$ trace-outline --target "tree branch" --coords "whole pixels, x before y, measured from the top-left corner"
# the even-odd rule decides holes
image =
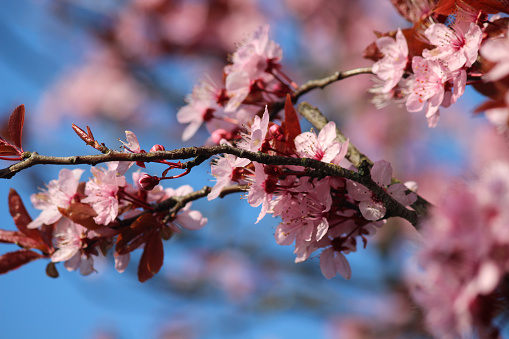
[[[321,79],[311,80],[300,86],[296,91],[291,94],[292,102],[295,104],[301,96],[313,90],[318,88],[322,89],[329,85],[333,83],[356,75],[365,74],[372,74],[372,70],[371,66],[366,68],[359,68],[342,72],[337,72],[332,75],[326,77]],[[271,119],[275,117],[275,116],[280,110],[284,108],[285,100],[281,100],[272,104],[269,111]]]
[[[26,159],[5,169],[0,170],[0,178],[8,178],[25,169],[40,164],[72,165],[85,164],[93,165],[111,161],[132,161],[153,162],[161,160],[180,160],[192,158],[196,158],[182,165],[182,169],[190,169],[202,163],[207,159],[217,154],[230,154],[266,165],[286,165],[301,166],[306,168],[306,176],[321,178],[328,176],[338,176],[361,183],[378,196],[386,206],[390,216],[399,216],[416,225],[418,221],[417,212],[409,210],[395,200],[372,180],[369,175],[362,175],[354,171],[348,170],[336,165],[322,162],[314,159],[285,157],[257,152],[252,152],[226,145],[221,146],[199,147],[191,147],[168,151],[162,151],[147,153],[124,153],[112,151],[106,154],[81,156],[61,157],[42,156],[35,152],[27,155]],[[200,194],[205,194],[205,191]]]

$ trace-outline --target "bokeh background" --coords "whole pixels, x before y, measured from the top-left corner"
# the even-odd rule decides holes
[[[145,150],[158,142],[168,149],[202,145],[208,136],[203,129],[187,143],[180,142],[183,127],[176,122],[176,114],[197,80],[209,78],[218,83],[228,56],[258,26],[269,23],[271,38],[283,47],[283,70],[298,84],[337,72],[373,64],[361,58],[363,49],[376,39],[373,31],[385,32],[408,26],[388,1],[303,0],[3,0],[0,15],[0,135],[5,136],[9,114],[19,103],[26,106],[24,149],[47,155],[94,154],[95,150],[83,144],[69,126],[90,126],[97,140],[118,149],[127,129],[134,132]],[[0,277],[0,338],[268,338],[426,338],[418,308],[410,301],[404,284],[405,266],[419,242],[419,234],[400,220],[391,221],[369,242],[367,249],[348,255],[354,276],[348,282],[340,277],[328,280],[321,276],[318,257],[296,265],[291,247],[279,247],[272,236],[279,220],[267,216],[258,224],[254,224],[259,211],[250,207],[240,194],[213,201],[198,201],[192,204],[210,220],[206,228],[195,232],[186,231],[166,242],[164,267],[156,277],[142,285],[136,278],[137,262],[141,253],[136,252],[126,273],[116,273],[111,257],[96,261],[97,273],[85,278],[58,265],[60,277],[54,280],[45,275],[46,262],[37,261]],[[474,178],[482,166],[496,158],[508,158],[503,137],[497,135],[482,115],[474,116],[473,109],[482,99],[469,88],[457,105],[443,111],[437,128],[428,129],[423,113],[410,114],[396,104],[377,110],[371,103],[367,90],[374,85],[369,75],[359,75],[310,94],[304,97],[334,120],[355,145],[374,160],[385,159],[392,163],[397,179],[418,181],[420,195],[437,204],[454,181]],[[37,166],[0,183],[0,212],[3,229],[15,229],[7,208],[7,192],[12,186],[19,192],[34,217],[38,214],[30,205],[30,195],[58,176],[58,166]],[[164,183],[164,187],[188,184],[196,189],[213,184],[206,163],[186,177]],[[165,168],[149,165],[146,172],[156,175]],[[1,244],[0,254],[14,250],[14,246]],[[311,127],[302,121],[303,131]]]

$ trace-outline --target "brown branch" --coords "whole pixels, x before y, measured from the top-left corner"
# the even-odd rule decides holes
[[[333,83],[356,75],[365,74],[372,74],[372,68],[368,67],[366,68],[359,68],[341,72],[337,72],[331,75],[321,79],[311,80],[302,85],[291,95],[292,101],[295,104],[301,96],[313,90],[318,88],[322,89],[329,85]],[[279,111],[284,108],[285,100],[281,100],[272,104],[269,111],[271,119],[274,118]]]
[[[28,158],[7,168],[0,170],[0,178],[8,178],[20,171],[38,164],[72,165],[83,164],[95,165],[101,163],[112,161],[135,161],[152,162],[162,160],[180,160],[194,158],[195,159],[181,165],[183,169],[190,169],[200,164],[210,157],[220,154],[230,154],[266,165],[286,165],[301,166],[307,169],[306,175],[319,178],[330,176],[337,176],[345,178],[361,183],[379,197],[386,206],[390,216],[398,216],[410,221],[413,225],[417,225],[418,217],[416,212],[407,209],[395,200],[373,181],[369,175],[362,175],[356,172],[345,169],[339,166],[307,158],[299,158],[285,157],[256,152],[252,152],[226,145],[220,146],[182,148],[170,151],[163,151],[148,153],[124,153],[112,151],[106,154],[82,156],[62,157],[41,156],[35,152],[30,154]]]

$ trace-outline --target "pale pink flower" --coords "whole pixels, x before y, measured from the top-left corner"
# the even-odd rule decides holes
[[[313,132],[305,132],[297,136],[294,141],[297,155],[302,158],[309,158],[329,163],[333,162],[337,165],[344,157],[348,149],[348,141],[343,144],[335,140],[337,136],[336,131],[336,126],[334,122],[330,122],[323,127],[318,136]]]
[[[469,67],[477,60],[478,52],[482,39],[482,30],[474,23],[470,23],[467,32],[464,32],[462,23],[457,23],[451,28],[439,23],[434,23],[424,33],[432,45],[438,46],[432,50],[424,50],[422,54],[424,58],[431,60],[437,60],[441,61],[448,67],[450,71],[454,71],[464,66]]]
[[[130,131],[125,131],[126,137],[126,142],[119,140],[124,146],[125,152],[132,153],[140,153],[141,151],[138,139],[134,133]],[[117,163],[118,165],[116,170],[118,175],[124,175],[127,171],[135,162],[121,161]],[[141,167],[145,167],[142,161],[137,163]]]
[[[56,246],[57,250],[52,254],[51,258],[52,262],[58,262],[65,261],[64,266],[68,271],[80,270],[81,275],[88,275],[95,271],[93,267],[93,258],[89,255],[84,253],[83,248],[83,239],[87,239],[87,229],[81,225],[77,224],[66,218],[62,218],[56,226],[55,232]]]
[[[242,136],[243,138],[237,143],[237,147],[243,149],[253,152],[257,152],[261,150],[267,136],[268,128],[270,117],[266,106],[264,113],[261,119],[256,115],[252,124],[247,129],[248,134],[243,133]]]
[[[94,177],[86,183],[85,190],[86,198],[81,201],[90,204],[97,214],[94,220],[97,224],[106,225],[114,221],[118,214],[119,202],[117,195],[119,188],[126,186],[126,181],[124,176],[118,176],[116,169],[117,165],[114,163],[108,163],[109,169],[99,169],[95,167],[90,168]]]
[[[371,170],[371,177],[376,184],[384,188],[389,186],[386,190],[388,194],[403,205],[405,206],[410,205],[416,201],[417,197],[414,192],[406,193],[404,192],[408,189],[403,183],[398,183],[391,185],[392,172],[392,168],[389,162],[382,160],[375,162]],[[386,208],[380,199],[377,197],[368,189],[363,185],[347,179],[347,186],[348,194],[355,200],[360,202],[359,207],[364,218],[368,220],[378,220],[384,217],[386,212]]]
[[[211,173],[216,179],[216,183],[211,191],[207,197],[209,201],[214,199],[218,197],[222,189],[226,186],[233,183],[233,182],[237,182],[241,179],[240,174],[241,169],[249,164],[250,160],[241,158],[237,158],[235,155],[225,154],[225,156],[220,158],[216,161],[212,163],[211,168]]]
[[[262,204],[262,208],[256,222],[257,223],[262,219],[269,210],[273,195],[276,189],[275,183],[277,181],[265,174],[264,165],[260,164],[254,161],[253,163],[255,170],[254,182],[251,184],[247,198],[249,204],[253,207],[257,207]]]
[[[481,48],[480,52],[483,57],[492,62],[495,63],[494,67],[487,73],[483,75],[483,79],[490,81],[496,81],[501,79],[509,75],[509,35],[506,33],[505,37],[495,39],[491,39],[486,41]]]
[[[59,208],[66,209],[71,204],[77,193],[80,178],[84,170],[78,169],[73,170],[63,169],[59,172],[59,179],[50,181],[46,188],[43,192],[31,195],[31,199],[32,203],[36,209],[43,210],[38,217],[28,224],[28,228],[36,228],[42,226],[43,224],[50,225],[58,221],[62,216],[58,209]]]
[[[223,105],[226,99],[224,91],[213,84],[212,81],[200,81],[193,89],[192,94],[185,98],[187,105],[179,109],[177,116],[177,121],[182,124],[190,124],[183,130],[182,140],[187,141],[197,132],[201,125],[205,123],[209,131],[212,132],[219,128],[232,129],[233,123],[224,121],[225,115]]]
[[[374,74],[384,81],[384,85],[382,89],[382,93],[388,93],[398,84],[402,77],[408,61],[408,46],[405,38],[400,28],[397,30],[396,39],[385,36],[377,39],[376,44],[379,50],[383,53],[384,57],[375,63],[372,68]]]
[[[409,82],[410,92],[407,98],[406,107],[409,112],[417,112],[422,110],[426,103],[426,117],[428,120],[429,127],[435,127],[438,120],[438,110],[444,99],[445,91],[445,84],[448,80],[448,71],[440,62],[431,60],[424,59],[420,57],[414,57],[412,60],[412,66],[414,74],[413,80]]]
[[[247,96],[251,90],[251,85],[254,81],[259,79],[266,84],[275,78],[269,72],[273,69],[279,67],[278,63],[282,58],[282,51],[279,45],[269,39],[268,34],[269,26],[265,25],[256,30],[252,35],[232,56],[232,64],[224,69],[227,75],[225,82],[225,86],[230,98],[225,108],[226,113],[235,111]]]

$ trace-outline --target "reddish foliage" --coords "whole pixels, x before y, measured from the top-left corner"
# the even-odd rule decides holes
[[[95,211],[90,205],[82,203],[73,203],[66,209],[58,208],[61,214],[74,222],[83,226],[91,230],[98,230],[101,226],[96,223],[93,218],[98,215]]]
[[[149,230],[159,229],[161,227],[161,223],[154,218],[153,214],[145,213],[136,219],[130,226],[123,229],[118,236],[116,244],[115,251],[119,254],[125,254],[130,252],[140,246],[146,239],[144,233]]]
[[[15,108],[10,117],[8,125],[9,134],[11,139],[18,148],[22,151],[22,132],[24,123],[25,109],[24,105],[21,105]]]
[[[1,256],[0,257],[0,274],[3,274],[18,268],[23,265],[32,261],[45,257],[42,255],[27,249],[23,249],[18,251],[13,252],[9,252]]]
[[[152,277],[158,273],[163,264],[164,258],[164,251],[162,239],[159,231],[150,234],[145,246],[139,265],[138,270],[138,278],[140,282],[144,282]]]
[[[287,144],[287,149],[295,149],[294,140],[297,135],[301,134],[301,130],[298,116],[296,111],[292,103],[291,98],[289,94],[287,94],[284,110],[285,110],[285,120],[282,122],[281,126],[283,130]]]
[[[475,10],[482,11],[488,14],[493,14],[501,12],[509,14],[509,0],[440,0],[434,9],[434,13],[444,15],[449,15],[455,13],[459,7],[464,6],[465,4],[475,9]]]

